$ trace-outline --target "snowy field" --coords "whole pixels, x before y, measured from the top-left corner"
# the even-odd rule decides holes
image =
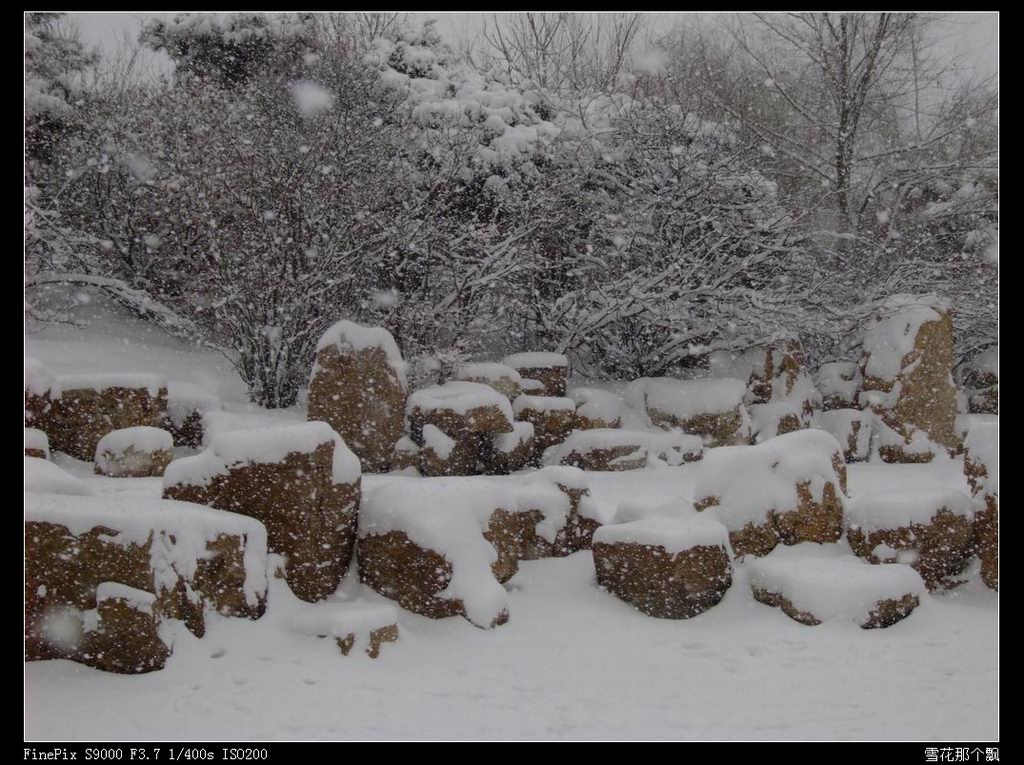
[[[442,739],[826,739],[979,740],[997,738],[998,596],[981,584],[974,564],[967,583],[952,591],[924,596],[912,616],[887,629],[864,630],[845,620],[808,628],[752,598],[744,565],[737,565],[732,585],[721,604],[690,620],[663,620],[647,617],[598,587],[589,550],[565,558],[521,562],[519,573],[508,582],[510,619],[506,625],[485,632],[459,617],[436,621],[400,610],[398,643],[386,644],[376,661],[356,653],[344,658],[333,642],[292,633],[289,621],[302,605],[279,579],[272,582],[267,614],[258,621],[211,616],[203,640],[183,633],[165,670],[138,676],[109,674],[67,661],[31,662],[24,668],[27,739],[221,740]],[[153,372],[201,386],[222,397],[225,410],[254,425],[305,419],[302,408],[266,413],[246,403],[243,386],[226,361],[214,354],[186,350],[167,338],[120,321],[98,322],[88,331],[56,327],[26,338],[26,352],[57,373],[115,371]],[[608,505],[659,495],[691,498],[697,467],[688,465],[614,474],[588,474],[592,496]],[[850,497],[882,489],[966,487],[960,461],[946,460],[927,465],[854,464],[849,469]],[[101,493],[159,498],[162,480],[94,477],[91,464],[59,455],[55,460]],[[359,583],[351,571],[334,599],[370,602],[388,602]],[[366,489],[397,479],[365,475]]]

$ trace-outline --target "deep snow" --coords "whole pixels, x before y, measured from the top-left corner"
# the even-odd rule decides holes
[[[280,580],[272,580],[268,613],[258,621],[211,616],[203,640],[182,633],[165,670],[141,676],[116,676],[63,660],[25,664],[25,734],[28,739],[222,740],[333,739],[881,739],[981,740],[997,738],[997,595],[981,585],[974,567],[967,584],[943,594],[925,596],[912,616],[888,629],[864,630],[845,620],[808,627],[753,599],[741,564],[722,603],[693,619],[674,621],[647,617],[596,586],[591,553],[584,551],[565,558],[520,563],[520,572],[507,584],[510,621],[494,630],[480,630],[461,618],[432,620],[398,609],[399,641],[384,645],[376,661],[356,652],[344,658],[333,641],[296,633],[293,623],[311,607],[295,599]],[[87,331],[55,327],[26,339],[26,354],[42,360],[55,374],[116,371],[156,373],[202,386],[223,399],[228,425],[302,421],[302,409],[268,413],[245,404],[242,386],[225,361],[120,321]],[[690,464],[616,474],[588,474],[593,499],[611,513],[621,502],[691,500],[697,467]],[[871,491],[966,487],[959,459],[927,465],[854,464],[848,472],[851,500]],[[57,455],[57,463],[87,483],[99,495],[158,497],[162,480],[95,477],[90,464]],[[390,602],[360,585],[350,571],[335,599],[374,603]],[[399,479],[367,475],[366,490]]]

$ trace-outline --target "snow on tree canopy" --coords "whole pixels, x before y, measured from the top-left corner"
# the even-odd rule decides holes
[[[62,375],[57,379],[62,391],[83,390],[101,391],[112,388],[139,389],[145,389],[151,397],[156,397],[161,389],[165,389],[167,385],[166,379],[162,376],[154,374],[121,372],[113,373]]]
[[[684,381],[664,378],[655,378],[647,381],[644,391],[647,407],[661,411],[683,420],[691,419],[702,414],[715,414],[729,412],[742,404],[746,388],[745,381],[732,378],[715,379],[711,378]]]
[[[885,380],[894,380],[902,370],[903,359],[913,350],[918,331],[924,323],[941,320],[940,311],[949,310],[946,302],[934,294],[920,295],[901,294],[892,296],[882,304],[883,317],[876,320],[866,332],[863,343],[863,350],[868,356],[864,372],[870,376]]]
[[[77,478],[46,459],[25,456],[24,461],[24,487],[26,492],[68,495],[90,495],[94,492],[87,483]]]
[[[517,369],[532,369],[563,368],[569,366],[568,358],[562,354],[547,352],[523,352],[507,356],[503,359],[503,363]]]
[[[880,601],[901,599],[906,595],[923,595],[926,587],[919,574],[908,565],[896,564],[881,566],[873,565],[853,555],[843,552],[836,546],[805,542],[792,546],[780,546],[762,558],[747,557],[743,565],[753,588],[782,595],[799,611],[811,614],[819,620],[848,619],[860,624],[866,623]]]
[[[498,408],[511,423],[513,419],[513,410],[509,399],[485,384],[465,381],[450,381],[445,383],[428,387],[416,391],[408,397],[406,405],[407,416],[415,409],[422,411],[448,410],[463,415],[474,409],[493,406]]]
[[[25,391],[40,397],[47,395],[52,399],[61,396],[61,389],[57,377],[39,361],[30,357],[24,357],[25,385]]]
[[[206,450],[198,455],[173,461],[164,472],[164,486],[186,485],[205,486],[217,475],[226,475],[232,465],[249,462],[271,464],[279,462],[292,452],[311,453],[324,443],[333,443],[333,480],[335,484],[350,484],[358,480],[361,474],[359,459],[348,449],[341,437],[325,422],[311,421],[300,424],[250,430],[239,430],[219,433],[212,438]]]
[[[407,366],[393,337],[387,330],[381,327],[371,327],[360,325],[348,320],[341,320],[330,327],[321,337],[316,348],[317,353],[330,346],[336,347],[339,353],[356,352],[372,348],[380,348],[385,354],[388,364],[396,374],[403,388],[407,387],[406,376]],[[318,367],[314,366],[312,377],[316,375]]]
[[[686,515],[666,516],[653,516],[625,523],[602,526],[594,532],[593,542],[606,544],[629,543],[661,547],[672,556],[698,546],[710,546],[730,550],[728,531],[720,522],[709,516],[691,511]]]
[[[861,529],[866,533],[886,529],[904,528],[916,524],[928,524],[943,507],[956,515],[968,518],[973,518],[973,502],[970,495],[959,489],[938,488],[934,489],[891,490],[866,493],[847,505],[845,516],[847,527]]]
[[[755,446],[729,446],[707,450],[700,464],[694,494],[696,500],[716,496],[719,501],[714,510],[730,531],[739,531],[748,523],[763,523],[767,510],[782,513],[797,510],[799,503],[796,485],[807,482],[812,500],[821,504],[826,481],[831,482],[840,498],[841,490],[832,456],[843,451],[835,438],[822,430],[806,429],[778,436]]]
[[[444,478],[395,478],[365,493],[359,512],[359,538],[403,531],[415,545],[439,553],[451,564],[452,572],[448,586],[437,596],[462,600],[468,620],[479,626],[488,627],[508,608],[507,592],[491,573],[491,565],[498,560],[495,548],[482,536],[491,514],[497,509],[516,510],[518,504],[514,492],[494,482]]]
[[[255,606],[266,589],[266,530],[262,523],[252,518],[191,503],[160,499],[149,499],[135,495],[127,497],[108,494],[101,496],[70,496],[47,493],[25,494],[25,521],[61,525],[77,536],[99,527],[110,531],[102,539],[116,545],[145,544],[155,535],[150,551],[154,579],[159,589],[175,588],[180,577],[194,577],[199,561],[208,558],[207,544],[223,534],[236,535],[245,538],[243,561],[245,576],[243,588],[247,604]]]

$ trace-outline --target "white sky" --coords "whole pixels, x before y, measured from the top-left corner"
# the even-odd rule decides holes
[[[998,12],[982,13],[949,13],[939,43],[952,52],[963,55],[967,73],[983,77],[998,73]],[[68,14],[78,24],[87,45],[96,46],[106,55],[116,52],[126,35],[136,37],[143,19],[154,16],[172,17],[173,13],[140,13],[95,12]],[[490,13],[460,13],[409,14],[414,17],[437,18],[439,30],[453,40],[478,34]],[[681,23],[711,22],[726,14],[703,13],[662,13],[656,26],[661,28],[677,21]],[[152,64],[159,69],[170,69],[170,63],[165,55],[152,57]]]

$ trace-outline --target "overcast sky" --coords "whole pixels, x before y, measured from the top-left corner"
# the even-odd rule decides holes
[[[998,13],[951,13],[947,15],[948,23],[943,26],[941,45],[954,52],[965,54],[965,68],[975,75],[986,76],[998,73]],[[103,53],[114,53],[126,35],[135,37],[144,19],[153,16],[173,17],[174,13],[158,13],[154,14],[136,13],[95,12],[69,14],[81,29],[84,41],[90,46],[98,46]],[[490,17],[489,13],[459,13],[409,14],[414,17],[437,18],[440,31],[452,40],[477,35],[482,28],[484,21]],[[698,13],[677,14],[661,14],[669,24],[678,19],[682,23],[714,22],[726,14]],[[159,69],[170,69],[170,63],[166,56],[153,57],[153,65]],[[667,26],[659,20],[658,27]]]

